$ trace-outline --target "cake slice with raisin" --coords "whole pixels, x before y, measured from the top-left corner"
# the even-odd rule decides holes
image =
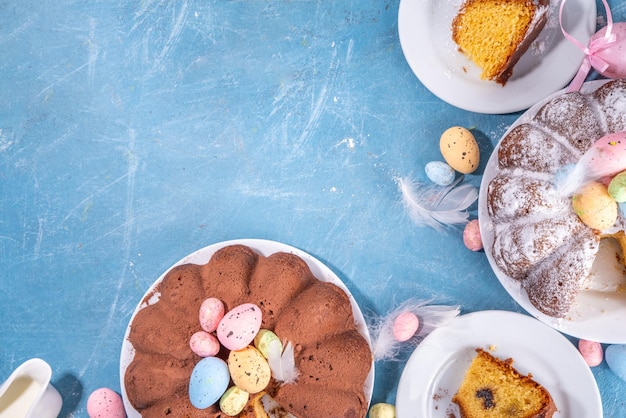
[[[525,376],[520,374],[512,365],[513,359],[501,360],[478,347],[476,356],[465,374],[463,382],[452,400],[460,407],[461,418],[498,418],[502,417],[531,418],[551,418],[556,411],[556,406],[548,391],[541,385],[532,379],[531,375]]]

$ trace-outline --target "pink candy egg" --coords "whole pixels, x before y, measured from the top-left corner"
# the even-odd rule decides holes
[[[396,318],[393,325],[393,333],[394,337],[397,341],[402,342],[409,340],[413,336],[417,330],[419,326],[419,320],[417,316],[411,312],[406,311],[399,314]]]
[[[616,174],[626,169],[626,131],[622,131],[605,135],[599,139],[593,144],[592,149],[596,151],[591,160],[590,165],[604,173],[612,174]]]
[[[190,341],[190,347],[193,352],[198,355],[202,357],[207,357],[216,356],[219,352],[220,348],[220,344],[218,340],[214,335],[209,333],[205,331],[198,331],[191,336]]]
[[[122,399],[117,393],[110,389],[106,388],[101,388],[94,391],[89,397],[87,401],[87,411],[90,418],[125,418],[126,415]]]
[[[591,367],[597,366],[602,363],[603,357],[603,350],[601,344],[597,342],[581,339],[578,343],[578,347],[581,354],[586,363]]]
[[[615,22],[612,27],[612,32],[616,37],[616,41],[605,48],[594,54],[608,65],[608,68],[602,72],[601,69],[596,68],[603,76],[616,79],[626,77],[626,22]],[[604,27],[591,37],[591,43],[604,37],[607,27]]]
[[[223,346],[230,350],[238,350],[242,349],[251,343],[258,332],[262,322],[262,313],[260,309],[257,305],[250,303],[245,303],[234,308],[224,315],[217,328],[217,337]]]
[[[467,248],[473,251],[480,251],[483,247],[478,220],[475,219],[468,222],[464,228],[463,237],[463,242]]]
[[[222,319],[224,315],[224,304],[219,299],[215,298],[209,298],[204,300],[200,307],[199,312],[199,319],[201,327],[204,331],[208,332],[212,332],[216,330],[219,323]]]

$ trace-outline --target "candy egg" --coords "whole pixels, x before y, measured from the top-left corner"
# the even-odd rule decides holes
[[[454,181],[455,177],[455,172],[453,168],[445,162],[437,161],[431,161],[425,165],[425,171],[428,178],[434,183],[441,186],[448,186]]]
[[[626,171],[623,171],[612,178],[612,179],[608,186],[608,192],[611,197],[617,202],[621,203],[626,201]]]
[[[396,413],[394,405],[386,403],[377,403],[371,407],[367,418],[396,418]]]
[[[228,387],[230,380],[229,370],[227,364],[222,359],[215,357],[207,357],[200,360],[193,369],[190,379],[189,390],[189,396],[191,404],[198,409],[205,409],[217,402],[221,397]]]
[[[399,314],[394,321],[393,328],[393,333],[394,337],[397,341],[402,342],[409,340],[413,336],[417,330],[419,326],[419,320],[416,315],[409,311],[406,311]]]
[[[607,364],[611,371],[617,375],[622,380],[626,381],[626,344],[614,344],[607,347],[605,351],[605,357]]]
[[[479,147],[474,137],[470,131],[460,126],[456,126],[446,130],[442,135],[440,139],[440,151],[447,164],[460,173],[467,174],[474,172],[478,167],[480,158]]]
[[[224,315],[224,305],[221,300],[214,298],[209,298],[204,300],[199,310],[199,319],[200,325],[203,330],[207,332],[212,332],[216,330],[219,323],[222,319]]]
[[[249,393],[243,390],[236,386],[232,386],[225,392],[221,398],[219,403],[220,409],[225,415],[230,416],[235,416],[239,414],[245,407],[249,399]]]
[[[220,344],[215,336],[205,331],[198,331],[191,336],[190,341],[190,347],[193,352],[201,357],[205,357],[214,356],[218,354],[220,349]]]
[[[626,78],[626,22],[613,22],[612,32],[616,38],[614,43],[611,44],[606,48],[596,51],[595,56],[605,62],[609,66],[603,71],[597,68],[595,69],[607,78]],[[590,42],[590,46],[596,41],[604,37],[608,27],[604,27],[593,35]]]
[[[475,219],[468,222],[465,227],[463,233],[463,242],[467,248],[473,251],[480,251],[483,247],[483,245],[480,231],[479,222],[477,219]]]
[[[280,340],[276,334],[270,330],[265,329],[261,329],[257,334],[254,339],[254,345],[259,351],[266,359],[269,357],[269,349],[270,345],[274,342],[278,342],[280,349],[281,354],[282,352],[282,344]]]
[[[603,358],[603,350],[601,344],[597,342],[581,339],[578,343],[578,348],[583,358],[587,364],[591,367],[598,366],[602,362]]]
[[[626,170],[626,131],[611,133],[604,136],[597,140],[585,154],[591,157],[590,163],[591,167],[606,175],[613,175]]]
[[[222,345],[230,350],[239,350],[249,345],[253,340],[260,328],[262,321],[262,313],[260,309],[257,305],[250,303],[245,303],[234,308],[224,315],[217,328],[217,336]]]
[[[271,375],[271,370],[267,361],[259,351],[254,346],[248,346],[240,350],[231,351],[228,358],[228,369],[233,382],[241,389],[251,394],[259,392],[266,388],[270,381]]]
[[[110,389],[106,388],[100,388],[91,393],[87,401],[87,412],[90,418],[125,418],[126,415],[122,399],[117,393]]]
[[[614,225],[617,218],[617,204],[608,193],[607,188],[599,182],[590,182],[577,194],[573,196],[572,201],[574,211],[579,217],[583,223],[592,228],[602,231]]]

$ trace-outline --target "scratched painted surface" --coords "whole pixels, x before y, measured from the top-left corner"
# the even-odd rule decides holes
[[[495,279],[483,254],[465,250],[458,229],[444,233],[413,226],[402,210],[394,177],[412,175],[424,181],[424,163],[440,158],[437,144],[440,133],[453,124],[476,128],[485,163],[495,143],[519,114],[496,116],[461,111],[435,98],[412,74],[402,54],[397,35],[398,0],[276,1],[38,1],[2,2],[0,10],[0,381],[25,359],[41,356],[53,366],[53,383],[64,397],[63,417],[86,416],[87,395],[100,386],[119,390],[118,360],[121,341],[132,311],[147,288],[165,269],[185,255],[214,242],[237,238],[262,238],[285,242],[312,254],[328,264],[351,289],[365,313],[383,313],[409,296],[462,305],[463,312],[497,308],[522,312]],[[624,416],[625,385],[603,365],[592,369],[602,393],[606,417]],[[373,402],[393,402],[403,362],[379,363]],[[616,21],[626,17],[625,3],[610,1]],[[466,180],[479,186],[480,171]]]

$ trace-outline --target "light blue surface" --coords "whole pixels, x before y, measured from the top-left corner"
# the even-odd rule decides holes
[[[263,238],[291,244],[321,259],[348,285],[365,313],[383,314],[408,297],[432,299],[438,303],[460,304],[464,313],[492,308],[523,312],[498,283],[483,253],[466,250],[459,229],[443,232],[413,226],[401,206],[395,178],[410,175],[425,181],[424,164],[440,158],[438,136],[452,124],[475,128],[483,159],[478,172],[465,180],[479,186],[482,169],[496,142],[520,114],[486,115],[459,110],[439,100],[416,79],[402,55],[397,32],[398,1],[134,1],[39,1],[2,2],[0,15],[0,381],[27,358],[41,357],[53,366],[53,383],[64,397],[63,417],[85,417],[87,396],[99,386],[119,391],[119,351],[129,318],[146,289],[167,268],[187,254],[212,243],[237,238]],[[606,417],[625,417],[626,385],[603,364],[592,370],[601,391]],[[394,402],[396,387],[404,362],[378,363],[373,402]],[[616,21],[626,20],[625,2],[609,1]]]

